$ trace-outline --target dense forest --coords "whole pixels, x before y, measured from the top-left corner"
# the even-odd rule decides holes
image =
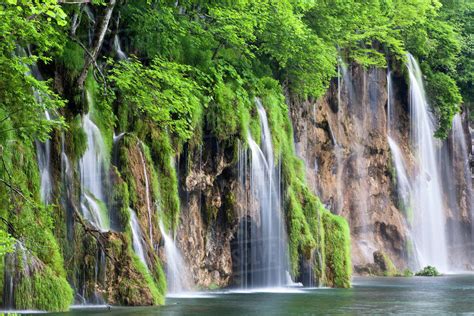
[[[408,52],[419,62],[431,111],[436,119],[435,136],[440,142],[449,137],[455,115],[470,112],[474,97],[474,2],[470,0],[215,0],[133,0],[3,0],[0,6],[0,254],[2,305],[7,308],[64,311],[74,302],[131,305],[163,305],[167,286],[163,238],[169,230],[182,247],[196,224],[203,232],[206,256],[193,283],[202,289],[236,285],[235,261],[228,274],[212,275],[222,250],[219,245],[207,246],[224,240],[229,254],[242,223],[254,225],[251,214],[242,216],[242,192],[251,191],[253,178],[247,174],[242,157],[256,164],[257,158],[242,154],[259,146],[267,164],[278,172],[276,205],[281,203],[283,230],[287,238],[288,266],[284,268],[294,281],[301,280],[309,263],[312,284],[339,287],[351,287],[351,222],[318,195],[324,188],[315,191],[308,183],[307,168],[295,147],[293,110],[324,99],[339,80],[342,65],[364,70],[389,69],[399,81],[408,80]],[[199,217],[188,216],[195,194]],[[191,259],[194,245],[188,245],[185,257]],[[251,180],[238,182],[242,172]],[[323,123],[318,128],[329,130]]]

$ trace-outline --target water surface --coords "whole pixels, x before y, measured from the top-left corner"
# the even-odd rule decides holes
[[[157,307],[112,307],[110,311],[105,308],[99,308],[75,309],[68,313],[59,315],[109,315],[113,316],[144,315],[272,315],[351,314],[384,314],[388,313],[421,314],[474,313],[474,275],[454,275],[431,278],[423,277],[401,278],[378,278],[356,277],[353,281],[353,289],[333,289],[327,288],[307,289],[273,290],[269,292],[225,292],[221,291],[200,293],[192,297],[173,297],[167,298],[165,306]]]

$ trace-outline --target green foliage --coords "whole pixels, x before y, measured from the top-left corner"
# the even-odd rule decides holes
[[[165,131],[169,130],[181,140],[187,140],[192,136],[194,127],[200,115],[202,98],[199,86],[191,77],[196,74],[190,67],[167,61],[161,58],[155,57],[149,67],[145,67],[137,60],[122,61],[117,67],[112,69],[109,77],[118,91],[122,102],[135,109],[136,113],[141,113]]]
[[[439,118],[438,124],[438,128],[435,135],[440,138],[446,138],[451,127],[453,118],[460,110],[460,105],[462,101],[462,98],[455,80],[445,73],[440,72],[436,72],[429,75],[428,80],[427,91],[431,98],[431,102],[437,113]]]
[[[59,64],[67,70],[66,73],[71,81],[75,80],[78,77],[84,66],[84,51],[82,47],[78,44],[70,40],[68,40],[64,46],[62,52],[56,59]]]
[[[14,238],[7,232],[2,229],[0,229],[0,260],[2,260],[3,262],[4,255],[13,251],[13,246],[15,242]]]
[[[431,277],[435,276],[439,276],[441,275],[435,267],[431,266],[427,266],[415,274],[417,276],[431,276]]]
[[[411,270],[407,268],[408,269],[404,269],[401,275],[404,277],[412,277],[414,275],[412,271]]]
[[[38,80],[29,71],[29,67],[34,65],[39,60],[47,63],[51,58],[51,54],[61,48],[59,37],[58,25],[66,25],[65,15],[56,1],[46,0],[41,3],[22,1],[11,1],[0,5],[0,115],[0,145],[9,131],[14,131],[24,138],[44,140],[52,128],[61,124],[61,119],[48,121],[40,114],[48,109],[52,110],[62,106],[63,102],[51,90],[48,82]],[[25,48],[34,44],[34,50],[27,55],[21,48]]]

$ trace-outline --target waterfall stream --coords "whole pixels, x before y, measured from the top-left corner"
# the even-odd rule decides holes
[[[110,220],[106,204],[106,201],[103,189],[105,178],[104,173],[106,154],[106,148],[101,133],[99,129],[90,118],[90,113],[84,115],[82,127],[87,137],[87,149],[80,161],[79,166],[80,170],[82,190],[83,192],[81,199],[81,208],[84,216],[101,230],[105,231],[110,229]],[[86,91],[90,109],[92,109],[93,101],[89,91]]]
[[[173,294],[177,294],[190,291],[193,289],[193,285],[192,278],[188,273],[189,269],[186,264],[179,250],[176,245],[174,240],[170,234],[166,230],[162,222],[160,220],[159,226],[164,242],[164,246],[166,258],[166,272],[168,289],[168,293]]]
[[[407,66],[409,73],[410,83],[409,96],[411,131],[410,139],[418,170],[413,183],[414,221],[413,225],[414,241],[419,253],[418,260],[421,266],[433,265],[442,271],[448,271],[447,248],[445,226],[445,217],[443,211],[443,194],[438,167],[437,154],[438,145],[433,136],[435,131],[434,120],[430,112],[423,85],[422,74],[417,62],[412,55],[408,54]]]
[[[140,260],[148,270],[148,265],[146,259],[145,253],[142,242],[143,237],[142,234],[138,219],[135,212],[131,209],[129,207],[130,217],[130,224],[132,235],[133,249]]]
[[[113,44],[114,50],[116,54],[118,59],[121,60],[127,59],[127,56],[123,51],[121,47],[119,36],[116,34],[114,37]]]
[[[152,211],[150,199],[150,188],[148,175],[146,167],[146,163],[143,152],[144,148],[144,147],[143,143],[139,143],[141,144],[141,148],[142,149],[138,150],[143,168],[143,171],[145,183],[145,194],[147,211],[148,215],[148,219],[150,244],[153,245],[153,228],[152,215]]]
[[[40,192],[42,201],[46,204],[49,204],[51,198],[52,190],[53,190],[52,186],[51,167],[50,168],[51,160],[51,142],[48,138],[45,142],[35,141],[36,145],[37,153],[38,166],[40,171]],[[48,121],[51,120],[49,112],[45,110],[45,116]]]
[[[250,196],[243,202],[247,204],[241,215],[241,221],[239,235],[239,250],[240,256],[239,261],[240,287],[245,288],[258,286],[263,287],[281,287],[293,282],[287,280],[288,259],[287,254],[287,238],[282,215],[280,185],[280,164],[275,164],[271,135],[265,110],[262,105],[260,99],[255,99],[261,127],[261,147],[257,144],[249,133],[247,139],[250,151],[250,173],[249,182]],[[241,184],[246,188],[246,175],[247,169],[245,165],[247,157],[245,153],[240,159]],[[255,206],[257,204],[257,212],[253,219],[247,209]]]

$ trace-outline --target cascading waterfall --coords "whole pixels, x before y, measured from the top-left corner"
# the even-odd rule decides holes
[[[141,152],[145,149],[143,143],[140,143],[142,148],[138,151],[140,155],[141,161],[143,167],[143,171],[145,183],[145,187],[146,205],[148,214],[149,236],[151,245],[153,245],[153,228],[152,215],[152,211],[150,199],[150,193],[149,180],[147,171],[146,166],[146,162],[144,156],[145,155]]]
[[[189,270],[179,250],[176,245],[174,240],[170,234],[166,230],[161,220],[159,226],[164,241],[164,245],[166,260],[166,270],[168,290],[169,294],[177,294],[190,291],[193,289],[193,284],[191,276],[188,273]]]
[[[411,143],[417,166],[417,173],[413,182],[413,197],[414,219],[413,227],[414,241],[419,253],[418,260],[421,266],[433,265],[442,271],[448,271],[447,248],[445,226],[445,217],[443,211],[442,189],[438,167],[437,156],[437,144],[434,138],[434,120],[430,112],[424,90],[421,71],[416,61],[412,55],[408,54],[407,66],[410,80],[410,97]]]
[[[105,231],[110,229],[110,221],[107,208],[105,202],[105,196],[103,190],[104,180],[105,156],[106,148],[101,133],[99,129],[90,118],[90,112],[83,117],[83,129],[87,137],[87,149],[79,163],[81,178],[81,182],[83,193],[81,199],[81,208],[84,216],[99,229]],[[88,91],[86,91],[90,107],[92,108],[93,101]]]
[[[147,269],[148,269],[148,264],[146,260],[145,252],[143,247],[142,240],[143,238],[142,233],[136,213],[133,210],[129,208],[130,216],[130,224],[132,235],[133,249],[137,256]]]
[[[257,286],[270,287],[278,287],[286,285],[292,281],[287,279],[288,260],[287,253],[287,239],[283,221],[280,196],[280,163],[275,167],[271,135],[265,110],[258,98],[256,102],[261,128],[261,147],[255,142],[249,133],[247,140],[250,150],[250,176],[249,180],[250,197],[245,201],[258,204],[257,218],[257,225],[252,224],[250,213],[241,214],[241,226],[239,234],[240,262],[239,272],[241,277],[240,286],[244,288]],[[241,161],[240,166],[240,172],[247,172]],[[241,181],[245,182],[245,175],[241,174]]]

